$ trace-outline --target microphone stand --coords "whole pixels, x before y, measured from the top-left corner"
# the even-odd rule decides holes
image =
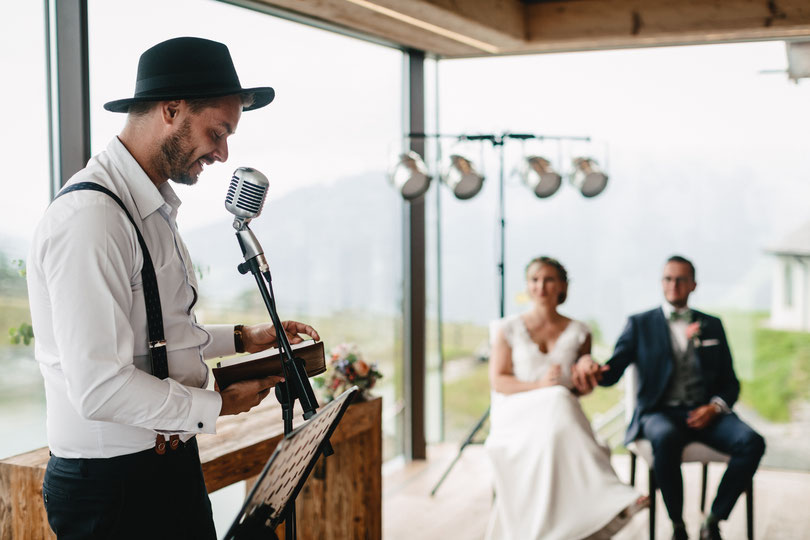
[[[310,419],[317,411],[318,403],[306,372],[303,360],[293,355],[291,346],[277,312],[269,267],[260,244],[248,226],[248,220],[237,219],[233,224],[237,229],[236,235],[245,260],[236,267],[241,274],[252,273],[255,279],[275,329],[279,348],[282,353],[282,370],[285,381],[275,386],[276,397],[281,405],[285,437],[293,430],[293,409],[296,398],[300,401],[303,411],[303,419]],[[289,503],[285,518],[285,539],[294,540],[297,534],[296,528],[295,501]],[[321,448],[325,457],[334,453],[328,439]]]

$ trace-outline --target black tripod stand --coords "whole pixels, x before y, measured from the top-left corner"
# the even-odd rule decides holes
[[[489,418],[490,409],[489,407],[478,421],[461,445],[456,456],[444,472],[439,480],[431,491],[430,496],[434,496],[436,492],[449,474],[461,456],[466,447],[471,444],[480,444],[483,442],[474,440],[475,436],[481,429]]]
[[[296,399],[300,401],[303,411],[303,418],[308,419],[315,415],[319,406],[306,372],[304,362],[299,358],[293,356],[292,349],[281,321],[277,313],[269,268],[260,245],[247,224],[243,222],[236,233],[245,261],[237,266],[241,274],[252,273],[258,286],[276,332],[278,347],[282,353],[282,368],[285,381],[276,385],[276,396],[282,407],[283,424],[285,436],[293,431],[293,408]],[[287,512],[284,518],[285,524],[285,539],[294,540],[297,534],[296,528],[295,505],[294,500],[289,503]],[[323,445],[323,453],[326,457],[334,452],[327,439]]]

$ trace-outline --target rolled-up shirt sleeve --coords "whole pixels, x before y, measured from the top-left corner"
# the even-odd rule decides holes
[[[211,341],[208,346],[204,349],[204,353],[205,359],[209,359],[235,355],[234,329],[234,325],[223,325],[205,325],[205,329],[211,337]]]
[[[134,366],[134,333],[130,317],[133,301],[132,283],[139,279],[140,265],[134,260],[137,249],[137,237],[131,224],[114,202],[101,196],[99,203],[84,207],[70,215],[70,227],[53,227],[42,252],[42,270],[50,292],[53,336],[58,349],[69,401],[83,418],[176,432],[213,433],[221,407],[221,398],[218,393],[183,385],[172,379],[159,379]]]

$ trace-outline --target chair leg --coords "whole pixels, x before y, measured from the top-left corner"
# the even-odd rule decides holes
[[[753,506],[754,502],[753,497],[753,481],[752,479],[746,490],[746,502],[747,524],[747,536],[748,540],[753,540],[754,536],[753,527]]]
[[[635,488],[636,461],[637,456],[632,452],[630,452],[630,485]]]
[[[700,507],[701,513],[705,513],[706,496],[707,488],[707,482],[708,464],[703,462],[702,467],[702,483],[701,494]]]
[[[649,496],[650,500],[649,515],[649,536],[650,540],[655,540],[655,528],[656,506],[656,498],[657,486],[653,470],[650,466],[649,471]]]

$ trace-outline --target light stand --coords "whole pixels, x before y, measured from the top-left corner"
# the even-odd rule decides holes
[[[304,363],[300,358],[293,356],[292,349],[283,326],[277,312],[272,286],[272,280],[268,264],[258,241],[246,222],[242,222],[236,234],[245,262],[238,265],[238,271],[243,275],[249,272],[253,274],[275,329],[279,348],[282,353],[282,368],[285,381],[275,386],[276,397],[281,404],[285,437],[293,430],[293,409],[296,398],[300,401],[303,411],[303,419],[310,419],[317,411],[318,403],[306,372]],[[289,503],[287,514],[284,519],[285,523],[285,539],[295,540],[297,533],[296,528],[295,505],[294,500]],[[323,448],[324,457],[333,454],[332,447],[327,439]]]
[[[568,140],[590,142],[590,137],[554,136],[507,132],[500,134],[484,134],[456,135],[413,133],[408,134],[407,138],[454,138],[458,140],[477,141],[489,141],[499,152],[498,216],[499,238],[499,259],[497,265],[499,281],[499,310],[500,318],[504,318],[505,314],[505,165],[505,141],[510,140],[518,140],[522,141],[531,140]],[[490,414],[489,406],[476,423],[461,445],[457,454],[434,487],[431,491],[431,496],[434,496],[436,492],[460,458],[463,451],[469,444],[479,444],[474,441],[475,436],[485,424]]]

